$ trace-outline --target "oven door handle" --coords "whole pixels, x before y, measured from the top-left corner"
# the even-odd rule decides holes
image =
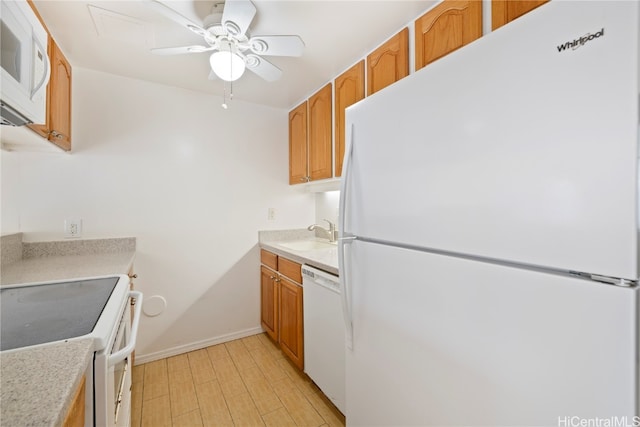
[[[118,363],[128,357],[135,349],[140,318],[141,314],[143,298],[143,294],[138,291],[129,291],[129,297],[136,299],[134,318],[132,322],[131,331],[129,341],[126,346],[108,357],[108,366],[110,367]],[[128,310],[128,307],[124,308]]]

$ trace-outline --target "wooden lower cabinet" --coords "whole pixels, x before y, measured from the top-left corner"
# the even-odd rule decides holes
[[[85,403],[86,377],[83,375],[81,383],[77,389],[70,407],[65,417],[63,424],[64,427],[81,427],[85,425]]]
[[[278,313],[278,290],[277,273],[264,266],[261,266],[261,324],[263,328],[267,333],[275,342],[279,342]]]
[[[301,265],[285,258],[280,257],[267,251],[261,250],[261,257],[263,264],[261,268],[261,326],[274,341],[279,344],[283,352],[301,371],[304,367],[303,314],[303,289],[301,285]],[[264,264],[266,260],[272,260],[276,256],[276,262],[268,264],[279,266],[277,271]]]
[[[303,355],[303,288],[294,282],[282,277],[280,283],[280,345],[283,352],[302,370],[304,366]]]

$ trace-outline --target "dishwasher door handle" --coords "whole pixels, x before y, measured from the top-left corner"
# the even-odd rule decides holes
[[[312,279],[312,283],[316,284],[325,288],[335,293],[340,293],[340,289],[339,284],[323,278],[314,278],[316,279]]]

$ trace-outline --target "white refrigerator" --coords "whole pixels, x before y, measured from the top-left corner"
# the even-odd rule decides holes
[[[564,1],[554,0],[347,109],[347,146],[341,192],[339,257],[347,335],[346,370],[346,420],[348,425],[526,426],[639,425],[638,283],[639,5],[637,1]]]

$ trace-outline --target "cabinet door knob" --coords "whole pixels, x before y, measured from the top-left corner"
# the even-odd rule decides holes
[[[129,274],[129,278],[134,279],[136,279],[138,277],[137,274]]]

